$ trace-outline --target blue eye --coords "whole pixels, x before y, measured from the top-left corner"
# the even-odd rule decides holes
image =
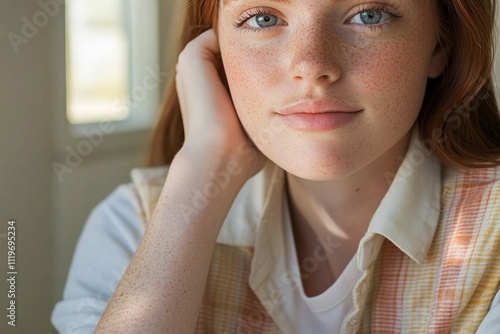
[[[248,20],[248,25],[254,28],[263,28],[275,26],[279,21],[279,19],[275,16],[273,15],[265,14],[263,15],[257,15]]]
[[[286,22],[282,19],[280,19],[277,15],[273,15],[269,9],[265,8],[256,8],[246,13],[237,19],[237,22],[234,23],[234,26],[238,28],[243,28],[256,31],[261,30],[268,28],[272,28],[279,25],[286,25]]]
[[[390,14],[387,13],[380,10],[367,10],[359,13],[352,18],[350,22],[351,23],[363,25],[375,25],[380,24],[385,22],[391,18]]]

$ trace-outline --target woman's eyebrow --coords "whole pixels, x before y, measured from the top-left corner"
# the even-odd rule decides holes
[[[247,0],[223,0],[223,5],[226,6],[232,5],[238,2],[243,2]],[[291,1],[289,0],[269,0],[275,2],[288,4]]]

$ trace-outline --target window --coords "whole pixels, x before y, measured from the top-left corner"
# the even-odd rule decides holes
[[[125,130],[144,128],[150,126],[159,102],[159,89],[162,78],[159,71],[158,24],[158,7],[157,0],[66,0],[66,39],[67,117],[70,124],[77,128],[81,128],[97,122],[116,122],[116,129]]]

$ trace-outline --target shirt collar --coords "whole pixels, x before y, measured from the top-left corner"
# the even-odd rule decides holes
[[[421,263],[430,248],[439,219],[440,213],[441,178],[441,165],[423,145],[418,136],[418,132],[415,127],[406,155],[393,180],[389,189],[375,213],[368,228],[367,232],[360,243],[357,255],[360,269],[365,269],[375,261],[383,239],[375,237],[379,235],[385,237],[417,263]]]
[[[267,184],[267,191],[265,191],[265,196],[262,214],[256,228],[254,244],[254,254],[251,271],[250,280],[250,284],[256,293],[258,287],[267,280],[269,276],[277,277],[286,270],[285,266],[284,255],[285,243],[282,220],[283,221],[282,203],[284,196],[285,174],[283,170],[270,161],[264,168],[262,178]]]

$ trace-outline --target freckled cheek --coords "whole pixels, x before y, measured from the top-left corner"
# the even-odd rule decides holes
[[[371,56],[360,60],[356,68],[358,68],[356,76],[359,83],[361,83],[359,93],[363,96],[370,96],[370,104],[378,112],[376,115],[382,117],[413,117],[419,111],[425,89],[426,80],[425,71],[425,65],[418,56],[418,52],[412,52],[413,50],[404,49],[398,48],[386,48]],[[403,114],[401,109],[406,110]]]
[[[282,74],[278,74],[276,59],[271,55],[262,50],[256,50],[249,48],[239,48],[235,49],[228,49],[222,54],[225,72],[228,80],[232,98],[239,115],[252,114],[269,108],[269,98],[273,93],[273,87],[276,87]]]

